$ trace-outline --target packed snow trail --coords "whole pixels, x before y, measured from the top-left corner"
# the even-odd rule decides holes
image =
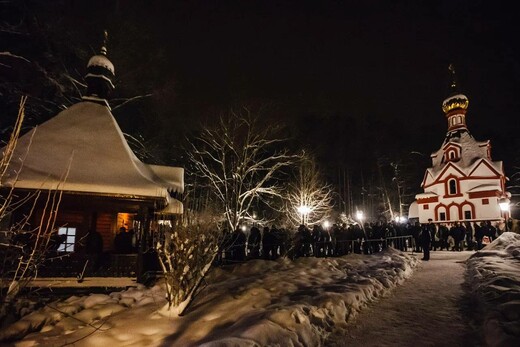
[[[470,309],[463,289],[465,262],[473,252],[468,251],[460,252],[437,251],[431,253],[431,259],[423,262],[417,267],[413,276],[396,289],[389,297],[383,298],[361,311],[356,319],[348,330],[346,336],[332,336],[325,345],[330,347],[357,346],[398,346],[402,347],[415,346],[480,346],[478,333],[471,329],[469,315]]]

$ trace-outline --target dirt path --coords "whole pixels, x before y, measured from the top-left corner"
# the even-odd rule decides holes
[[[468,322],[469,308],[462,288],[464,271],[464,262],[473,252],[457,252],[439,251],[431,253],[431,260],[422,262],[415,271],[414,275],[388,297],[382,299],[363,310],[359,315],[346,336],[335,336],[325,344],[327,347],[358,346],[366,347],[371,346],[398,346],[402,347],[415,346],[480,346],[478,338]]]

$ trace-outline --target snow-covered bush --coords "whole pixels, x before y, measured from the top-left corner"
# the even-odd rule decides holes
[[[196,224],[186,225],[179,225],[175,227],[164,231],[164,239],[156,245],[156,248],[166,284],[166,298],[168,303],[164,309],[169,314],[181,315],[193,298],[199,285],[210,268],[218,252],[219,239],[220,233],[216,223],[210,218],[203,222],[200,218]]]
[[[480,251],[475,253],[467,262],[467,281],[483,315],[481,318],[483,327],[482,332],[488,346],[509,346],[520,345],[520,235],[512,232],[505,232],[498,238]]]

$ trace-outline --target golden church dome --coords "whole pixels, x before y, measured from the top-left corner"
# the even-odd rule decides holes
[[[442,104],[442,108],[445,113],[447,113],[455,109],[467,109],[469,104],[469,100],[468,99],[465,95],[461,94],[456,94],[445,99]]]

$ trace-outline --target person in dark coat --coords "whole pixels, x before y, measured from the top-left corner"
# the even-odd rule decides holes
[[[114,248],[116,253],[123,254],[127,254],[132,252],[132,237],[125,227],[120,227],[119,232],[116,236],[114,240]]]
[[[465,238],[468,250],[473,250],[474,248],[474,241],[473,243],[474,235],[474,231],[472,226],[470,222],[465,222]]]
[[[497,228],[491,224],[491,221],[486,221],[485,235],[489,237],[489,241],[492,242],[497,238]]]
[[[100,267],[102,262],[103,244],[103,240],[101,234],[96,230],[90,230],[87,236],[85,248],[86,254],[88,254],[90,259],[92,259],[92,265],[93,271],[97,271]]]
[[[258,258],[260,254],[260,250],[261,234],[260,229],[255,226],[254,226],[250,229],[250,233],[247,240],[249,251],[249,256],[252,258]]]
[[[316,257],[321,257],[323,248],[322,239],[323,237],[321,229],[317,223],[313,227],[311,234],[312,235],[313,249],[313,255]]]
[[[61,235],[59,234],[57,229],[53,229],[49,239],[47,251],[47,256],[50,257],[57,256],[58,254],[58,248],[59,250],[61,244],[65,242],[66,237],[65,235]]]
[[[415,248],[415,252],[419,253],[420,251],[421,253],[421,243],[420,238],[421,230],[421,226],[419,222],[416,222],[414,226],[412,228],[412,236],[414,240]]]
[[[312,242],[312,236],[310,230],[306,226],[302,224],[299,229],[300,230],[301,228],[302,236],[303,256],[307,257],[311,256]]]
[[[263,228],[262,243],[262,255],[264,259],[272,259],[273,255],[272,253],[273,251],[273,246],[274,242],[273,238],[274,238],[270,231],[269,226],[268,228],[267,226]]]
[[[449,248],[448,240],[449,234],[449,230],[445,223],[443,223],[439,225],[440,248],[440,250],[446,249],[447,251]]]
[[[423,256],[422,260],[428,261],[430,258],[430,254],[431,234],[430,229],[428,225],[424,225],[421,232],[420,237],[420,241],[423,251]],[[431,222],[431,219],[429,219],[429,222]]]
[[[465,230],[463,226],[458,222],[455,222],[453,227],[450,230],[451,236],[453,237],[455,244],[454,243],[454,248],[451,250],[458,251],[462,251],[463,246],[462,245],[465,235]]]
[[[482,223],[480,225],[475,222],[474,225],[475,234],[475,238],[476,244],[477,242],[476,249],[477,251],[481,249],[482,249],[483,245],[484,229],[484,222],[480,222]]]
[[[101,234],[96,230],[90,230],[87,236],[86,241],[85,250],[86,254],[95,254],[100,255],[103,251],[103,240]]]
[[[245,247],[246,237],[244,233],[238,226],[233,233],[232,235],[231,256],[232,260],[237,261],[244,261],[245,259]]]

